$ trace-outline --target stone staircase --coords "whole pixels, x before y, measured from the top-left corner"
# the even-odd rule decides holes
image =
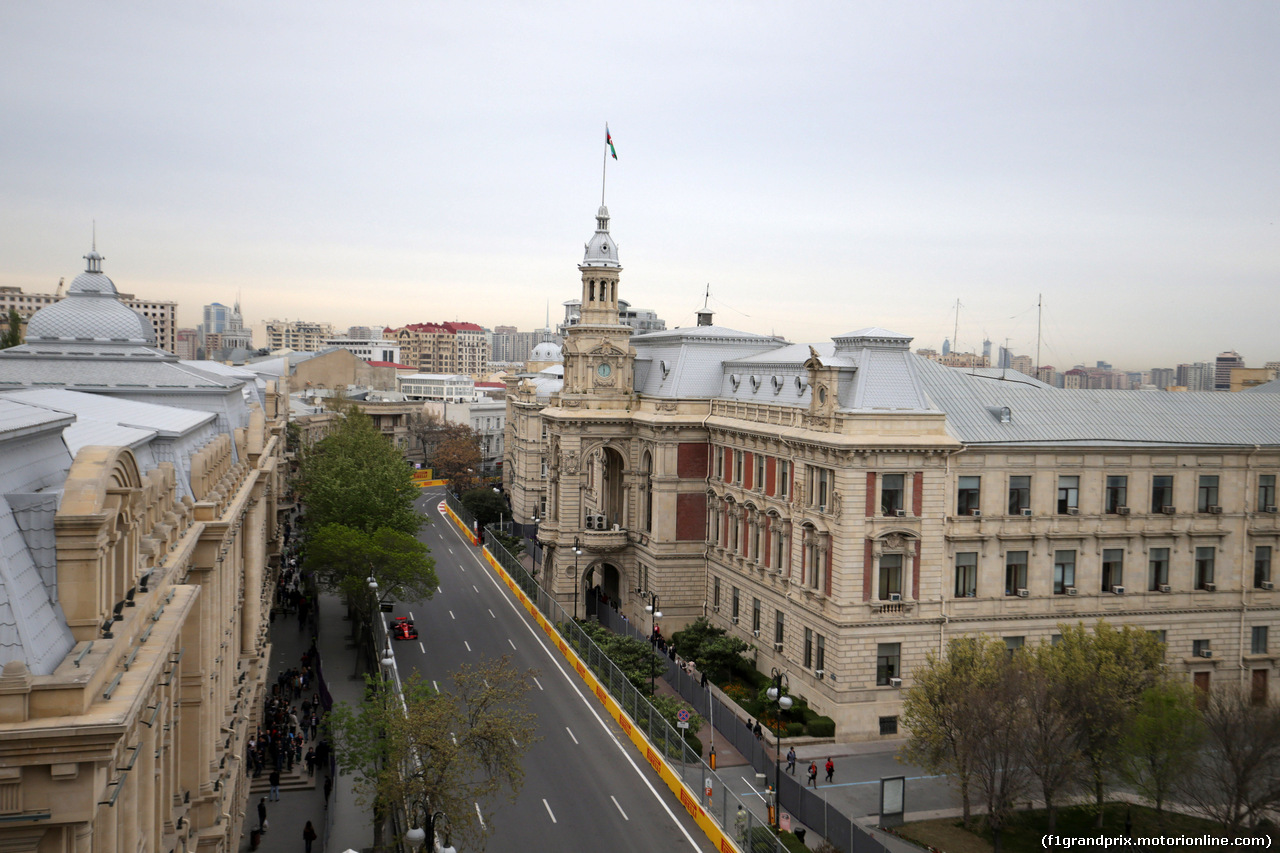
[[[281,771],[280,792],[310,790],[316,788],[318,777],[308,777],[305,762],[295,762],[294,768],[292,772],[285,770]],[[251,781],[250,793],[251,797],[268,795],[270,790],[269,778],[270,768],[264,767],[262,775]]]

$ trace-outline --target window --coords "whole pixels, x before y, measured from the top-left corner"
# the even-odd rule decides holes
[[[815,653],[815,670],[825,670],[825,636],[816,634]]]
[[[1169,585],[1169,548],[1150,548],[1149,553],[1149,591],[1159,591],[1160,587]]]
[[[1210,508],[1219,506],[1218,495],[1219,477],[1215,475],[1200,475],[1199,480],[1197,498],[1197,512],[1210,512]]]
[[[725,449],[722,447],[717,447],[715,457],[715,475],[718,480],[723,480],[724,474],[724,457]]]
[[[1123,549],[1103,549],[1101,590],[1104,592],[1112,591],[1113,587],[1123,586],[1123,559],[1124,553]]]
[[[881,495],[881,511],[884,516],[896,516],[897,512],[904,508],[904,487],[905,475],[901,474],[887,474],[882,476]]]
[[[1198,639],[1192,641],[1192,653],[1193,657],[1204,657],[1205,653],[1211,651],[1211,641],[1207,639]]]
[[[1005,594],[1010,596],[1018,594],[1018,589],[1028,589],[1028,551],[1011,551],[1006,553],[1006,585]]]
[[[876,681],[877,686],[889,686],[889,679],[900,677],[900,665],[901,643],[883,643],[877,645],[877,658]]]
[[[789,492],[790,474],[790,462],[781,460],[777,461],[777,492],[779,496],[784,497],[788,496]]]
[[[1251,633],[1251,654],[1266,654],[1268,649],[1268,626],[1253,626]]]
[[[1022,515],[1024,510],[1030,509],[1031,487],[1031,476],[1013,476],[1009,478],[1008,515]]]
[[[975,511],[980,509],[980,476],[963,476],[959,477],[957,497],[957,515],[971,515]]]
[[[1075,588],[1075,568],[1076,552],[1072,550],[1059,550],[1055,552],[1054,573],[1054,594],[1066,594],[1067,588]]]
[[[1165,507],[1174,507],[1173,488],[1173,475],[1159,475],[1152,478],[1151,513],[1161,513]]]
[[[879,731],[881,735],[898,735],[898,716],[883,716],[879,718]]]
[[[741,485],[743,482],[743,473],[744,459],[745,455],[743,451],[735,450],[733,452],[734,466],[734,483]]]
[[[1254,573],[1254,588],[1261,588],[1263,583],[1271,581],[1272,546],[1256,546],[1255,550]]]
[[[1106,480],[1105,501],[1104,511],[1109,514],[1117,514],[1121,507],[1127,507],[1127,476],[1108,476]]]
[[[963,552],[956,555],[955,585],[955,597],[975,597],[977,585],[977,552]]]
[[[811,466],[808,470],[809,488],[809,500],[810,506],[815,506],[824,512],[829,503],[830,494],[834,483],[834,472],[828,469]]]
[[[1276,475],[1273,474],[1259,475],[1258,502],[1258,510],[1267,511],[1267,508],[1276,506]]]
[[[1068,514],[1070,510],[1078,510],[1079,504],[1079,476],[1060,476],[1058,481],[1057,514]]]
[[[1012,658],[1018,649],[1024,647],[1025,639],[1023,636],[1012,636],[1004,638],[1006,649],[1010,658]]]
[[[757,634],[760,630],[761,620],[761,601],[757,598],[752,598],[752,631]]]
[[[754,490],[758,492],[763,492],[765,488],[765,457],[757,453],[754,458],[755,462],[755,468],[753,486]]]
[[[1215,547],[1196,547],[1195,552],[1195,569],[1194,588],[1198,590],[1207,589],[1209,585],[1214,583]]]
[[[720,579],[717,577],[713,579],[713,607],[718,610],[720,603],[720,598],[721,586]]]
[[[731,614],[735,622],[738,620],[740,612],[740,592],[738,588],[734,587],[732,590],[732,609]]]
[[[813,639],[813,631],[809,628],[804,628],[803,666],[806,668],[812,668]]]
[[[889,601],[891,594],[901,595],[902,589],[902,563],[903,559],[901,554],[885,554],[880,557],[879,576],[879,599],[883,601]]]
[[[784,613],[780,610],[775,610],[775,622],[774,643],[780,645],[784,642]]]

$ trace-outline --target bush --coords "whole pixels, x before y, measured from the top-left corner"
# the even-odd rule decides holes
[[[780,831],[777,837],[789,853],[809,853],[807,846],[800,841],[792,832],[784,831]]]
[[[801,722],[789,722],[786,726],[786,737],[795,737],[803,735],[806,729],[805,723]]]
[[[828,717],[816,717],[805,726],[809,735],[815,737],[833,737],[835,733],[835,721]]]
[[[774,853],[777,846],[774,833],[768,826],[760,825],[754,825],[748,833],[748,843],[745,849],[751,853]]]

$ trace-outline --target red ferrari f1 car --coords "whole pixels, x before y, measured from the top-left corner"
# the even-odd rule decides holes
[[[394,640],[413,640],[418,639],[418,632],[412,620],[406,617],[396,617],[391,624],[391,635]]]

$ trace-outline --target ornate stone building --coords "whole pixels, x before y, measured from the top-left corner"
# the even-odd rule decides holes
[[[910,337],[871,327],[810,346],[709,324],[631,337],[615,315],[620,268],[603,207],[581,269],[583,322],[567,329],[562,380],[552,370],[509,382],[506,480],[516,519],[529,525],[538,517],[548,585],[566,607],[597,583],[638,623],[647,625],[646,596],[658,595],[667,633],[701,614],[750,643],[758,668],[780,667],[816,709],[835,718],[842,740],[893,735],[911,670],[950,638],[980,632],[1003,637],[1010,647],[1054,636],[1058,623],[1106,619],[1155,631],[1166,641],[1169,666],[1204,688],[1223,683],[1245,686],[1259,702],[1274,698],[1280,603],[1270,568],[1280,543],[1275,477],[1280,473],[1280,405],[1272,394],[1145,394],[1100,390],[1063,391],[1013,371],[950,368],[909,352]]]
[[[27,344],[0,353],[0,730],[0,848],[19,851],[234,851],[242,834],[249,783],[242,764],[252,708],[262,703],[268,653],[265,616],[279,553],[276,504],[282,485],[284,389],[216,373],[155,348],[149,321],[122,305],[97,253],[89,253],[89,269],[72,283],[66,300],[40,310],[29,322]]]

